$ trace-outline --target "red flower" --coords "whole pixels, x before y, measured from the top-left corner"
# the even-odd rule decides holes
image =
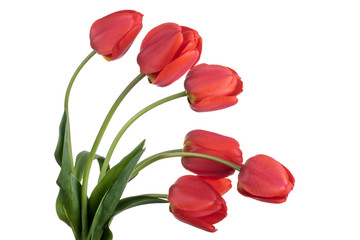
[[[265,155],[257,155],[247,160],[247,161],[241,168],[238,177],[238,190],[242,195],[266,202],[273,203],[280,203],[285,202],[290,192],[294,187],[295,179],[289,170],[273,158]]]
[[[124,10],[113,13],[95,21],[92,25],[90,31],[90,44],[93,49],[99,54],[103,56],[106,60],[111,61],[117,59],[121,57],[125,54],[132,44],[142,27],[142,19],[143,15],[141,13],[131,10]]]
[[[183,151],[186,152],[200,153],[210,155],[227,160],[230,162],[241,166],[243,160],[241,151],[239,147],[239,143],[235,139],[211,132],[206,131],[202,130],[193,130],[187,134],[185,138]],[[189,157],[182,157],[182,165],[188,170],[201,176],[218,177],[224,177],[234,174],[234,169],[229,167],[225,165],[205,158]]]
[[[168,199],[170,203],[170,212],[179,220],[188,224],[206,231],[213,232],[218,230],[212,225],[224,219],[227,215],[227,208],[225,200],[223,199],[221,195],[231,188],[231,181],[228,179],[217,179],[219,180],[211,179],[211,180],[197,176],[186,175],[181,177],[170,187],[169,192]]]
[[[147,74],[151,83],[163,87],[171,84],[182,76],[192,67],[196,64],[200,57],[202,46],[202,39],[196,30],[173,23],[164,23],[151,30],[145,37],[141,45],[140,53],[137,58],[141,73]]]
[[[243,91],[243,84],[241,79],[235,71],[229,68],[218,65],[214,65],[200,64],[191,69],[188,73],[185,80],[185,88],[188,95],[188,99],[191,107],[194,111],[201,112],[211,111],[223,109],[235,105],[239,100],[235,97]]]

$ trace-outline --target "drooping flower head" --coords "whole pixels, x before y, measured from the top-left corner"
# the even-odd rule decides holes
[[[141,45],[140,53],[138,54],[137,61],[140,67],[140,72],[148,75],[148,77],[150,82],[158,86],[164,87],[169,85],[181,77],[192,67],[197,63],[200,57],[202,49],[202,39],[196,30],[173,23],[164,23],[151,30],[145,37]]]
[[[223,178],[218,180],[205,178],[197,176],[186,175],[181,177],[170,187],[169,192],[168,199],[170,203],[170,212],[179,220],[183,222],[206,231],[213,232],[217,230],[213,225],[224,219],[227,215],[227,209],[226,202],[221,196],[231,188],[231,180]]]
[[[185,87],[190,105],[193,110],[199,112],[205,112],[223,109],[235,105],[238,101],[237,97],[243,90],[243,84],[238,74],[230,68],[218,65],[200,64],[191,69],[188,73],[185,80]]]
[[[238,190],[242,195],[261,201],[272,203],[280,203],[285,202],[290,192],[293,188],[295,183],[294,177],[288,169],[276,160],[266,155],[257,155],[245,161],[247,162],[241,167],[238,177]]]
[[[103,56],[106,60],[110,61],[118,59],[124,55],[128,50],[132,44],[138,34],[142,28],[142,19],[143,15],[141,13],[131,10],[124,10],[122,11],[115,12],[95,21],[92,25],[90,31],[90,44],[93,49],[99,54]]]
[[[207,131],[201,130],[193,130],[186,135],[184,143],[183,151],[185,152],[200,153],[214,156],[226,160],[239,166],[241,166],[243,160],[242,155],[239,144],[235,139],[215,133]],[[192,172],[201,176],[214,177],[226,177],[233,174],[235,170],[232,168],[225,165],[208,159],[195,157],[182,157],[182,165],[188,170]]]

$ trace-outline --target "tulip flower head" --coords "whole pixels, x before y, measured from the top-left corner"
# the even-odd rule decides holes
[[[140,72],[148,75],[148,77],[150,82],[158,86],[164,87],[169,85],[181,77],[192,67],[197,63],[200,57],[202,49],[202,39],[196,30],[173,23],[164,23],[151,30],[145,37],[141,45],[140,53],[138,54],[137,61],[140,67]]]
[[[242,195],[261,201],[272,203],[280,203],[285,202],[290,192],[294,186],[295,180],[292,174],[287,168],[271,157],[264,155],[257,155],[245,161],[247,162],[242,166],[238,176],[238,190]]]
[[[185,80],[185,87],[190,105],[193,110],[197,112],[205,112],[223,109],[235,105],[238,101],[237,97],[243,90],[243,84],[241,79],[235,71],[230,68],[218,65],[200,64],[191,69],[188,73]]]
[[[123,56],[128,50],[132,44],[142,27],[142,19],[143,15],[141,13],[131,10],[125,10],[121,11],[115,12],[95,21],[92,25],[90,31],[90,44],[93,49],[99,54],[103,56],[106,60],[111,61],[119,58]]]
[[[184,143],[183,152],[187,152],[200,153],[214,156],[226,160],[239,166],[241,166],[243,160],[242,156],[242,152],[239,147],[239,143],[235,139],[211,132],[202,130],[193,130],[186,135]],[[235,170],[232,168],[225,165],[208,159],[195,157],[182,157],[182,164],[184,168],[200,176],[215,177],[226,177],[233,174]]]
[[[179,220],[183,222],[206,231],[213,232],[217,230],[213,225],[224,219],[227,215],[227,208],[225,200],[220,196],[231,187],[229,179],[221,179],[217,182],[213,179],[207,182],[203,180],[207,180],[206,179],[196,176],[187,175],[181,177],[170,187],[169,192],[168,199],[170,203],[170,212]],[[215,188],[211,185],[215,185]]]

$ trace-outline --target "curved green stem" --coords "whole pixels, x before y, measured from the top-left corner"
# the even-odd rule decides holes
[[[96,53],[97,52],[93,51],[83,60],[75,71],[68,85],[67,90],[65,96],[65,103],[64,105],[67,112],[68,109],[68,105],[70,92],[73,84],[78,74],[83,67]]]
[[[125,132],[131,125],[131,124],[141,116],[152,109],[162,104],[181,97],[187,96],[187,94],[185,91],[170,96],[162,99],[146,107],[133,116],[122,128],[118,133],[112,143],[105,158],[100,174],[99,181],[104,177],[108,165],[111,157],[116,146],[122,136]]]
[[[167,201],[168,195],[166,194],[144,194],[140,195],[132,196],[120,199],[113,213],[113,217],[118,214],[125,210],[138,206],[146,204],[159,203],[168,203],[168,199]]]
[[[137,175],[140,171],[149,165],[159,160],[167,158],[178,157],[195,157],[204,158],[218,162],[230,167],[238,171],[239,171],[241,167],[226,160],[209,155],[197,153],[187,152],[183,152],[182,149],[177,149],[175,150],[167,151],[156,154],[149,157],[137,164],[130,178],[131,179]]]
[[[162,198],[167,199],[168,195],[166,194],[144,194],[140,195],[137,196],[140,196],[149,197]]]
[[[157,154],[151,156],[138,163],[134,169],[134,170],[132,174],[129,179],[129,181],[136,177],[137,174],[144,168],[154,162],[161,159],[167,158],[167,154],[173,153],[177,153],[182,152],[182,149],[174,149],[176,150],[172,150],[161,152]]]
[[[106,129],[113,115],[118,107],[122,101],[130,91],[146,74],[139,74],[124,90],[119,96],[109,111],[98,133],[90,152],[85,166],[83,180],[81,195],[82,225],[83,231],[88,228],[87,219],[87,189],[91,165],[95,156],[98,147]],[[104,169],[106,170],[107,166]]]
[[[70,157],[71,155],[70,162],[71,172],[73,172],[74,168],[74,166],[72,156],[71,143],[70,128],[70,124],[68,108],[69,102],[69,96],[74,82],[77,76],[80,71],[89,60],[94,56],[96,52],[94,51],[92,51],[80,64],[75,71],[72,76],[68,84],[68,86],[65,94],[64,109],[64,110],[66,114],[69,131],[68,129],[69,138],[68,136],[69,141]]]

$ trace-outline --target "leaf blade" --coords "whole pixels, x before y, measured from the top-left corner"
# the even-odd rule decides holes
[[[88,235],[88,239],[96,240],[100,240],[104,229],[112,217],[113,213],[122,194],[127,184],[132,172],[144,151],[146,149],[143,149],[144,141],[143,141],[132,152],[122,159],[120,163],[113,167],[119,166],[119,171],[115,172],[112,176],[114,177],[116,172],[117,178],[116,179],[106,193],[102,198],[96,210]],[[110,174],[111,170],[107,173]]]
[[[85,168],[86,162],[90,154],[90,152],[86,151],[82,151],[77,155],[75,163],[74,174],[79,181],[81,181],[82,180]],[[100,170],[105,158],[101,156],[96,154],[94,158],[95,161],[95,159],[98,161]],[[107,171],[110,169],[109,165]]]
[[[54,155],[56,160],[60,167],[62,164],[62,158],[64,146],[65,129],[67,124],[67,114],[65,110],[62,116],[61,121],[59,125],[59,133],[57,145],[55,150]]]
[[[89,200],[89,208],[90,212],[94,214],[96,211],[97,207],[100,203],[102,199],[105,194],[110,188],[116,180],[121,172],[123,167],[121,163],[124,159],[134,157],[138,152],[143,151],[144,141],[142,141],[134,150],[125,157],[116,165],[109,170],[100,182],[96,185],[91,194]]]
[[[113,235],[109,227],[110,226],[107,226],[104,231],[102,235],[101,240],[111,240],[113,239]]]
[[[70,228],[71,226],[71,225],[67,216],[66,215],[64,208],[64,204],[63,204],[61,192],[60,191],[56,200],[56,211],[59,218],[61,220],[66,223]]]
[[[65,110],[62,117],[59,128],[59,136],[57,145],[55,151],[54,155],[56,160],[61,167],[60,173],[58,177],[56,182],[60,188],[59,196],[57,200],[56,208],[57,212],[59,218],[65,222],[71,227],[77,240],[81,233],[80,199],[81,184],[73,174],[74,169],[72,152],[71,145],[70,127],[68,115],[66,110]]]

